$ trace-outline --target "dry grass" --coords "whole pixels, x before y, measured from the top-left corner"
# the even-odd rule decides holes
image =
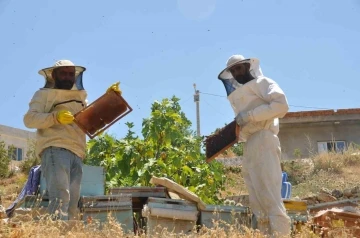
[[[352,149],[349,149],[341,154],[333,153],[317,155],[307,160],[287,161],[283,163],[284,170],[288,173],[290,182],[293,184],[293,196],[297,196],[301,197],[308,196],[319,191],[321,188],[325,188],[329,190],[339,189],[340,190],[349,189],[354,187],[360,185],[360,154]]]
[[[305,197],[317,192],[322,188],[333,189],[340,189],[351,188],[360,184],[360,155],[354,154],[356,151],[349,150],[341,154],[333,154],[317,155],[307,160],[285,161],[282,168],[289,173],[289,178],[293,185],[293,196]],[[111,219],[100,229],[99,224],[95,223],[86,225],[80,221],[69,222],[53,221],[43,218],[39,220],[35,220],[28,216],[18,216],[9,223],[0,223],[0,237],[8,238],[33,237],[74,237],[78,238],[85,237],[146,237],[143,235],[125,234],[118,223]],[[264,237],[256,231],[247,228],[241,232],[230,225],[226,231],[220,227],[209,229],[204,228],[186,235],[182,234],[175,234],[165,231],[157,233],[155,237],[201,237],[205,238],[220,237]],[[19,174],[14,177],[0,182],[0,192],[3,196],[3,205],[8,206],[20,191],[26,179],[25,175]],[[247,193],[241,174],[241,167],[227,169],[226,192],[221,193],[222,197],[245,194]],[[306,224],[303,228],[300,234],[293,236],[300,238],[315,237],[319,237],[312,232],[310,228],[310,224]],[[346,233],[345,229],[337,230],[333,237],[353,237]]]
[[[331,153],[318,155],[314,155],[312,158],[291,160],[282,162],[283,170],[288,173],[288,178],[292,185],[292,192],[293,196],[303,197],[319,191],[322,188],[327,188],[331,190],[336,189],[341,189],[352,188],[357,185],[360,185],[360,152],[351,147],[342,153]],[[226,190],[220,193],[222,198],[227,196],[247,194],[247,189],[244,183],[241,173],[241,167],[233,167],[227,169],[226,174],[227,180],[225,184]]]
[[[10,178],[0,180],[0,195],[2,203],[3,206],[6,207],[10,205],[16,198],[17,196],[21,191],[27,179],[27,175],[26,175],[22,173],[16,173],[15,175]]]
[[[19,238],[23,237],[38,238],[57,238],[61,237],[80,238],[86,238],[90,237],[95,238],[107,237],[111,238],[118,237],[147,237],[145,233],[137,235],[130,233],[125,233],[120,225],[113,219],[109,216],[109,222],[103,223],[101,227],[99,223],[88,224],[86,225],[80,221],[54,221],[45,218],[35,221],[29,216],[19,216],[10,223],[6,224],[0,222],[0,238]],[[239,226],[218,226],[215,224],[214,228],[211,229],[203,227],[198,231],[195,226],[193,231],[186,234],[175,234],[164,229],[160,232],[153,234],[153,237],[161,237],[165,238],[176,237],[217,238],[223,238],[227,237],[232,238],[264,238],[264,236],[257,231],[243,227],[239,230]],[[313,233],[309,227],[304,226],[303,231],[293,237],[299,238],[318,237]]]
[[[241,167],[234,167],[226,169],[226,172],[225,191],[221,191],[220,196],[221,194],[221,198],[225,198],[228,196],[233,196],[245,194],[248,194],[248,192],[241,174]]]

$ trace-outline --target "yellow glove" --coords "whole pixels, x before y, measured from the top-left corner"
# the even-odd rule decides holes
[[[65,124],[71,124],[73,122],[74,118],[74,117],[70,111],[64,110],[62,110],[57,113],[56,117],[59,123],[67,125]]]
[[[113,84],[107,89],[106,93],[107,92],[113,91],[121,95],[122,93],[122,91],[121,91],[119,86],[120,82],[118,82]]]

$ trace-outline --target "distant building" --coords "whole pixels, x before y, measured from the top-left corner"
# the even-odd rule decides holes
[[[311,111],[289,112],[284,118],[280,119],[280,128],[279,137],[281,144],[283,159],[304,158],[309,157],[313,153],[326,153],[330,151],[340,152],[348,147],[352,143],[360,145],[360,108],[353,109],[325,110]]]
[[[17,161],[21,161],[25,159],[26,154],[29,148],[29,142],[31,142],[31,140],[35,140],[36,136],[36,132],[33,132],[16,128],[11,127],[3,125],[0,125],[0,141],[3,141],[8,147],[13,146],[15,147],[11,156],[13,160]]]

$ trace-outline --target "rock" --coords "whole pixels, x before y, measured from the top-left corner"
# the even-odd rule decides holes
[[[307,205],[313,205],[317,203],[317,197],[314,195],[310,195],[312,196],[305,197],[301,199],[301,200],[305,201]]]
[[[331,194],[333,196],[338,199],[342,197],[343,197],[343,192],[339,190],[336,189],[332,191]]]
[[[299,201],[303,200],[298,196],[295,197],[293,197],[292,200]]]
[[[343,192],[343,196],[348,198],[352,197],[353,193],[352,195],[351,189],[345,189]]]
[[[229,196],[225,198],[228,200],[233,201],[236,203],[234,204],[239,204],[239,203],[243,205],[244,206],[248,206],[250,205],[249,200],[249,195],[238,195],[236,196]]]
[[[0,206],[0,219],[3,219],[7,217],[5,208],[1,205]]]
[[[317,201],[315,200],[305,200],[307,205],[313,205],[317,204]]]
[[[336,197],[333,196],[327,193],[321,192],[317,195],[317,199],[321,202],[332,202],[337,200]]]
[[[358,194],[353,194],[352,197],[355,198],[360,198],[360,193],[356,193]]]
[[[332,193],[329,189],[325,188],[321,188],[320,191],[321,193],[325,193],[331,195]]]
[[[354,187],[352,190],[351,188],[351,192],[352,194],[356,194],[360,193],[360,187],[358,186]]]

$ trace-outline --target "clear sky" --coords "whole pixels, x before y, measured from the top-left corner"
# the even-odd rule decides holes
[[[227,59],[234,54],[242,54],[246,57],[258,57],[264,74],[278,82],[286,94],[292,111],[306,110],[351,108],[359,108],[360,52],[360,0],[304,0],[300,1],[278,0],[186,0],[127,1],[117,0],[95,1],[83,0],[69,1],[38,0],[34,1],[0,0],[0,124],[25,129],[22,116],[27,112],[29,102],[35,91],[44,86],[44,79],[37,73],[39,69],[51,66],[59,59],[69,59],[76,64],[85,66],[87,70],[84,74],[84,85],[88,93],[90,102],[101,96],[112,83],[120,81],[124,97],[133,108],[133,112],[111,127],[108,132],[120,138],[126,134],[125,121],[135,122],[135,131],[140,135],[142,119],[149,116],[150,107],[153,102],[174,95],[180,98],[183,110],[196,128],[195,104],[193,100],[195,82],[200,93],[201,134],[205,136],[233,120],[234,114],[225,96],[225,89],[216,76],[225,66]]]

